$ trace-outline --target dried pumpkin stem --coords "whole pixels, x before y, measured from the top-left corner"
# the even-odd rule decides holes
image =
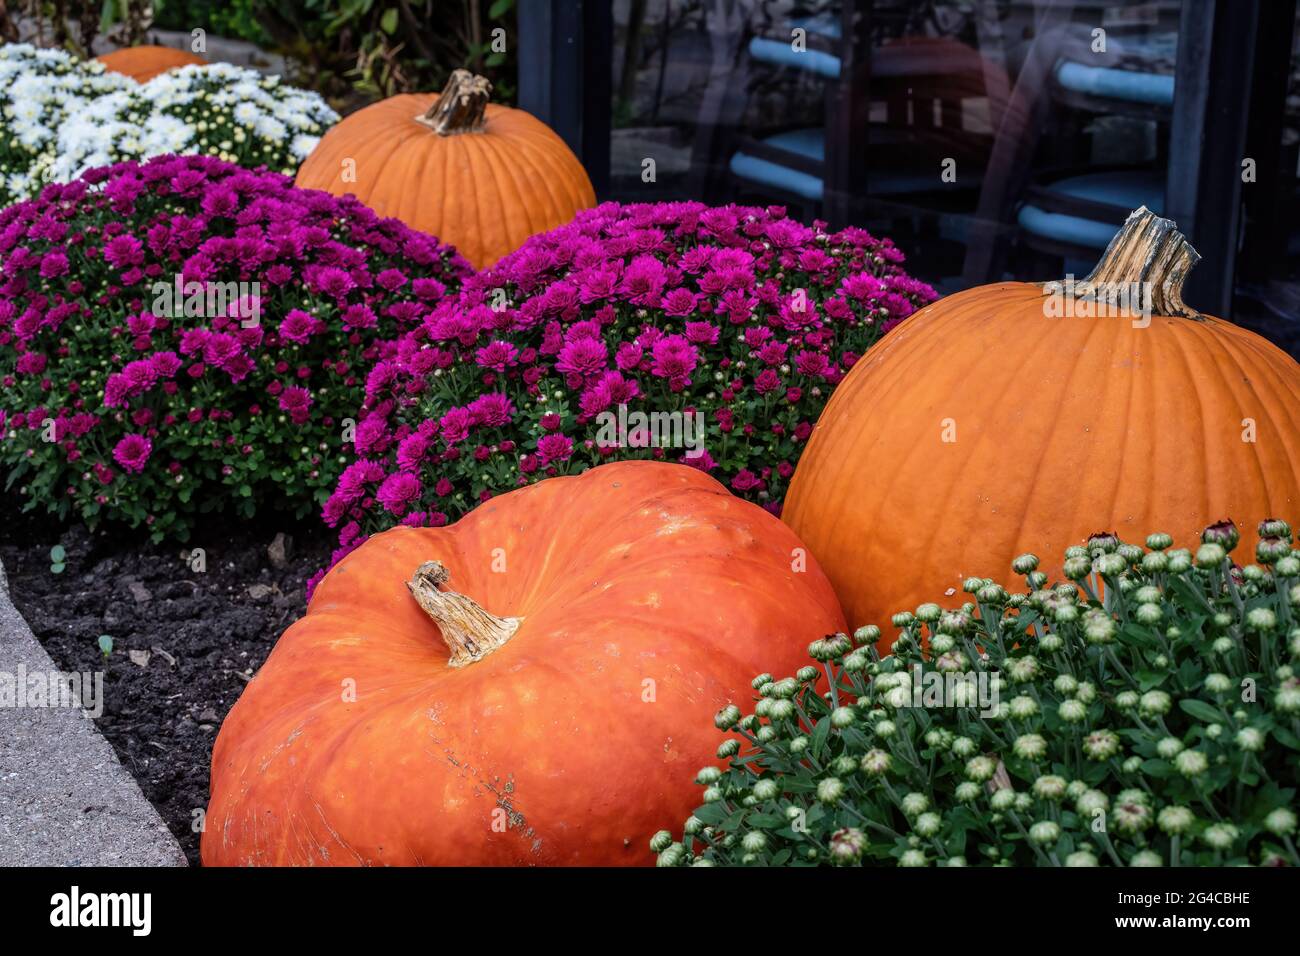
[[[485,124],[485,112],[493,85],[487,78],[473,74],[463,69],[456,69],[451,74],[441,94],[425,113],[416,117],[416,121],[426,125],[442,136],[481,131]]]
[[[523,618],[500,618],[488,612],[470,598],[454,591],[439,589],[451,578],[447,568],[438,561],[429,561],[418,568],[408,586],[415,600],[438,626],[451,654],[447,665],[454,667],[462,667],[479,660],[503,646],[515,633]]]
[[[1173,221],[1158,216],[1143,205],[1130,214],[1123,226],[1111,241],[1093,271],[1084,279],[1073,284],[1074,298],[1115,301],[1124,296],[1140,295],[1153,314],[1198,319],[1203,318],[1182,301],[1182,287],[1191,270],[1201,258]],[[1047,284],[1047,292],[1059,291],[1061,282]]]

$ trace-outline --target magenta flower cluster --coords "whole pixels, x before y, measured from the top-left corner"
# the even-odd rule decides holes
[[[397,523],[439,526],[493,495],[550,476],[572,473],[609,458],[656,458],[684,462],[714,474],[736,493],[776,511],[817,416],[837,383],[870,345],[936,293],[901,270],[903,255],[891,244],[855,227],[830,233],[823,222],[807,226],[788,219],[783,208],[710,207],[688,202],[621,206],[611,202],[579,214],[572,223],[534,238],[433,308],[412,331],[385,346],[367,378],[352,460],[324,508],[325,521],[342,530],[336,561],[369,534]],[[667,441],[631,416],[636,412],[704,425],[689,447]]]
[[[352,418],[361,404],[367,372],[385,343],[415,329],[472,270],[451,248],[346,198],[295,188],[288,177],[203,157],[165,157],[93,170],[72,184],[48,186],[37,199],[0,210],[0,468],[30,507],[148,526],[155,537],[185,535],[196,513],[228,509],[246,517],[270,501],[304,515],[322,505],[341,473]]]

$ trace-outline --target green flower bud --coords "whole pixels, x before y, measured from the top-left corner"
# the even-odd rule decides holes
[[[1141,566],[1147,573],[1160,573],[1166,570],[1169,562],[1167,555],[1159,551],[1154,551],[1144,555],[1141,561]]]
[[[1039,710],[1038,703],[1032,697],[1025,695],[1018,695],[1009,702],[1009,711],[1011,716],[1018,720],[1025,720],[1037,714]]]
[[[740,742],[734,738],[725,741],[718,747],[717,752],[718,759],[727,760],[734,756],[739,752],[740,746]]]
[[[796,673],[796,679],[802,683],[814,682],[821,676],[822,672],[819,668],[810,665],[800,668]]]
[[[649,844],[651,851],[657,854],[661,853],[673,844],[673,838],[671,833],[666,830],[659,830],[652,837]]]
[[[1020,575],[1026,575],[1036,570],[1039,565],[1039,560],[1037,556],[1028,553],[1018,556],[1013,560],[1012,565],[1014,572]]]
[[[809,739],[805,736],[799,736],[794,738],[790,741],[789,748],[792,753],[802,753],[809,745]]]
[[[921,836],[927,838],[937,835],[942,827],[942,817],[936,812],[926,812],[917,817],[913,827],[914,831]]]
[[[859,862],[867,846],[867,838],[863,832],[855,828],[844,828],[834,832],[831,837],[829,849],[830,862],[834,865],[853,865]]]
[[[1261,564],[1270,565],[1280,559],[1287,557],[1290,552],[1290,542],[1281,538],[1273,537],[1266,537],[1259,540],[1256,549],[1256,559]]]
[[[678,843],[673,843],[659,853],[656,863],[656,867],[674,867],[684,864],[687,855],[685,847]]]
[[[766,847],[768,840],[767,835],[760,831],[750,831],[743,836],[741,840],[741,846],[743,850],[749,853],[759,853]]]
[[[978,748],[974,741],[967,737],[963,736],[957,736],[952,739],[949,745],[949,750],[956,756],[960,758],[968,757],[976,753]]]
[[[1108,729],[1102,729],[1091,732],[1084,737],[1082,743],[1082,749],[1088,758],[1095,761],[1105,761],[1118,754],[1120,747],[1120,741],[1118,735]]]
[[[724,799],[725,795],[723,791],[720,787],[712,786],[705,789],[703,799],[705,803],[713,803],[718,802]]]
[[[867,645],[876,643],[880,640],[881,634],[880,628],[874,625],[867,625],[857,629],[854,633],[854,638],[861,644]]]
[[[1271,811],[1265,818],[1264,823],[1265,829],[1277,836],[1290,836],[1295,833],[1297,826],[1297,816],[1291,809],[1283,807]]]
[[[774,721],[787,720],[794,716],[796,709],[794,704],[791,700],[785,699],[781,699],[772,701],[768,711],[769,718]]]
[[[1299,558],[1292,554],[1279,558],[1274,566],[1274,572],[1280,577],[1295,577],[1300,576],[1300,557]]]
[[[1173,737],[1165,737],[1157,742],[1156,749],[1157,754],[1164,759],[1168,760],[1172,760],[1185,749],[1183,742],[1177,738]]]
[[[780,794],[781,790],[780,785],[774,780],[769,778],[757,781],[753,788],[753,795],[759,799],[764,801],[774,799]]]
[[[1155,551],[1163,551],[1172,546],[1173,542],[1172,536],[1166,533],[1152,533],[1146,539],[1146,546]]]
[[[958,784],[954,791],[954,795],[957,800],[962,803],[971,803],[978,799],[982,791],[978,784],[970,781],[964,781]]]
[[[1125,834],[1135,834],[1144,830],[1150,826],[1152,818],[1151,809],[1144,804],[1133,801],[1118,800],[1115,805],[1112,816],[1116,829]]]
[[[1151,690],[1140,696],[1139,709],[1144,716],[1150,716],[1165,715],[1171,708],[1171,699],[1168,693],[1158,690]]]
[[[1197,750],[1184,750],[1175,757],[1173,763],[1178,772],[1184,776],[1190,778],[1198,776],[1206,771],[1209,765],[1208,759],[1205,754]]]
[[[726,706],[715,715],[714,721],[717,728],[721,730],[727,730],[733,728],[741,717],[741,711],[736,705],[732,704]]]
[[[851,707],[842,706],[834,709],[830,716],[832,726],[836,728],[844,728],[852,725],[856,719],[856,715],[854,711]]]
[[[1088,850],[1079,850],[1071,853],[1066,856],[1064,863],[1065,867],[1094,867],[1098,866],[1098,861],[1096,856]]]
[[[1057,775],[1043,775],[1036,779],[1030,789],[1037,798],[1055,802],[1064,798],[1067,786],[1067,782],[1064,778]]]
[[[1058,714],[1062,720],[1068,723],[1079,723],[1087,718],[1087,706],[1079,700],[1069,699],[1062,702],[1058,707]]]
[[[994,791],[990,797],[990,806],[996,811],[1001,812],[1005,812],[1013,808],[1017,796],[1014,790],[1003,788]]]
[[[1016,738],[1013,744],[1013,752],[1019,758],[1029,760],[1039,760],[1047,753],[1047,744],[1044,738],[1038,734],[1025,734]]]
[[[938,621],[943,612],[941,607],[937,604],[931,603],[926,603],[919,606],[916,610],[916,619],[924,623],[932,623]]]
[[[1253,631],[1267,633],[1276,629],[1277,623],[1276,613],[1267,608],[1259,607],[1248,611],[1245,619],[1246,627]]]
[[[1206,543],[1201,545],[1196,554],[1196,566],[1209,569],[1221,567],[1227,558],[1227,552],[1222,545],[1215,543]]]
[[[824,804],[833,804],[839,801],[845,793],[847,788],[842,781],[834,777],[827,777],[818,782],[816,791],[817,799]]]
[[[860,769],[869,776],[882,776],[890,770],[892,765],[892,756],[886,751],[879,749],[870,749],[862,758],[860,762]]]
[[[1092,571],[1092,560],[1087,557],[1073,557],[1066,560],[1063,565],[1063,572],[1068,579],[1073,580],[1081,580],[1087,577]]]
[[[1029,838],[1032,842],[1041,846],[1055,843],[1060,838],[1060,828],[1057,823],[1045,820],[1036,822],[1029,827]]]
[[[1124,760],[1121,766],[1124,771],[1131,774],[1136,773],[1141,769],[1143,761],[1140,756],[1134,755]]]
[[[1266,740],[1266,733],[1254,727],[1244,727],[1239,730],[1235,736],[1234,741],[1238,749],[1244,752],[1258,752],[1263,750]]]
[[[914,623],[915,619],[914,615],[910,612],[905,611],[892,615],[891,622],[895,628],[904,629]]]
[[[1106,554],[1097,559],[1095,563],[1098,573],[1107,578],[1115,578],[1122,574],[1127,568],[1127,563],[1123,557],[1117,554]]]
[[[929,806],[929,798],[923,794],[918,792],[910,792],[904,796],[900,802],[901,808],[906,816],[913,817],[925,811]]]
[[[928,865],[928,861],[923,851],[916,849],[911,849],[906,851],[899,857],[898,866],[909,868],[924,867]]]
[[[981,755],[972,758],[966,763],[965,772],[967,777],[976,782],[984,782],[990,779],[996,770],[996,764],[989,757]]]
[[[1207,826],[1200,836],[1202,840],[1213,849],[1220,851],[1230,849],[1238,838],[1239,832],[1236,826],[1229,823],[1217,823]]]
[[[1171,836],[1184,834],[1190,831],[1196,821],[1194,813],[1186,807],[1175,805],[1170,805],[1161,809],[1157,816],[1157,825],[1162,831]]]
[[[1087,789],[1076,800],[1075,807],[1079,815],[1090,821],[1095,817],[1098,811],[1105,812],[1109,806],[1109,799],[1103,792],[1093,789]]]
[[[700,769],[696,775],[695,782],[701,785],[710,785],[719,781],[723,775],[719,768],[713,766],[709,766]]]
[[[1141,850],[1134,854],[1129,863],[1129,867],[1162,867],[1164,862],[1160,855],[1150,850]]]
[[[683,828],[683,833],[690,835],[694,835],[702,833],[706,828],[705,824],[699,818],[692,815],[685,822]]]
[[[756,677],[751,681],[751,685],[755,690],[759,690],[766,684],[770,683],[773,679],[772,675],[767,672]]]

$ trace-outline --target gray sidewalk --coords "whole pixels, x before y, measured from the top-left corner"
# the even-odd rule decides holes
[[[186,866],[186,860],[178,844],[93,722],[74,707],[0,706],[0,866]],[[47,678],[57,669],[10,601],[4,570],[0,563],[0,684],[0,701],[21,673]]]

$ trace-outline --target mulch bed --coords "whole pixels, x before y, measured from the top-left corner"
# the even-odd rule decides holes
[[[199,834],[194,828],[197,812],[207,806],[211,753],[218,728],[248,680],[263,663],[281,632],[304,612],[304,581],[327,561],[333,542],[322,527],[281,525],[268,518],[252,525],[215,519],[184,547],[172,542],[154,545],[144,537],[115,530],[92,533],[79,524],[62,527],[48,518],[14,514],[12,504],[0,505],[0,556],[8,574],[12,600],[61,671],[104,671],[104,712],[96,723],[179,841],[192,865],[199,863]],[[207,570],[198,573],[181,555],[191,547],[203,548]],[[57,542],[66,549],[66,569],[52,574],[49,550]],[[112,649],[106,661],[98,643],[105,633],[112,638]],[[274,542],[289,539],[286,556]]]

